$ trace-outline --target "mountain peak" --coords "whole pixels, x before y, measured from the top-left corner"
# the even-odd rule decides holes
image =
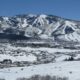
[[[41,18],[46,18],[48,16],[44,14],[42,14],[38,16]]]
[[[67,40],[65,41],[72,40],[70,41],[74,40],[72,41],[76,40],[75,41],[80,41],[77,37],[76,39],[74,37],[76,33],[79,37],[80,33],[79,35],[80,27],[80,22],[75,21],[62,18],[61,18],[57,16],[47,15],[43,14],[37,15],[31,14],[27,14],[29,15],[19,15],[15,17],[16,16],[12,17],[1,17],[0,20],[0,31],[1,33],[10,34],[15,34],[22,35],[27,37],[28,36],[34,38],[35,38],[35,34],[37,37],[44,38],[40,36],[46,35],[46,38],[44,39],[52,39],[52,40],[56,38],[62,40]],[[67,36],[68,35],[70,35],[70,37]],[[66,39],[67,37],[69,39]],[[66,38],[64,37],[66,36]]]

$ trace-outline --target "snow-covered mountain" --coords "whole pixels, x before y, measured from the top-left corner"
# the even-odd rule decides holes
[[[71,20],[62,18],[57,16],[49,15],[40,14],[42,15],[35,15],[29,14],[27,15],[19,15],[12,17],[0,17],[0,32],[1,34],[5,33],[6,34],[11,34],[9,35],[13,34],[20,35],[22,36],[35,38],[35,37],[43,39],[47,39],[58,40],[69,41],[73,41],[78,42],[76,41],[80,42],[80,22],[78,21]]]
[[[76,80],[80,80],[80,41],[80,22],[78,21],[62,18],[57,16],[49,15],[43,15],[45,14],[37,15],[30,14],[26,15],[19,15],[11,17],[0,17],[0,80],[24,80],[22,79],[29,80],[31,79],[26,79],[27,78],[28,78],[35,75],[45,76],[47,75],[54,76],[56,77],[55,79],[53,80]],[[57,77],[55,76],[58,76],[62,78],[56,79]],[[66,77],[66,79],[61,79],[64,77]],[[32,78],[31,80],[35,80],[37,80]],[[44,78],[42,79],[38,79],[40,80],[44,80]],[[49,80],[48,78],[45,79]],[[51,78],[50,80],[52,80]],[[73,78],[74,76],[74,79]],[[70,79],[67,79],[68,78]]]

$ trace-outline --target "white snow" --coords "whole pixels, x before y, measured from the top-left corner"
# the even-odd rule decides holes
[[[35,24],[40,23],[40,26],[43,26],[46,22],[48,24],[49,21],[45,19],[47,16],[43,14],[42,14],[38,16],[33,23],[33,24],[37,23]]]
[[[65,25],[68,26],[72,27],[74,29],[73,25],[74,26],[77,25],[73,22],[69,21],[65,21]]]
[[[27,55],[17,56],[11,56],[8,54],[0,54],[0,61],[3,61],[5,59],[9,59],[13,61],[11,62],[20,61],[27,61],[32,62],[36,61],[36,57],[34,55],[30,54],[26,56]]]
[[[42,14],[38,17],[42,18],[46,18],[48,16],[44,14]]]
[[[41,34],[39,37],[43,39],[48,39],[49,37],[49,36],[45,34]]]
[[[56,58],[56,62],[60,62],[66,59],[69,59],[71,57],[68,55],[62,55]]]
[[[40,34],[42,31],[38,28],[30,26],[30,28],[29,26],[26,30],[25,28],[25,36],[29,35],[30,36],[34,36],[34,33]]]
[[[10,19],[7,17],[3,17],[4,20],[8,21]]]
[[[56,75],[54,76],[64,77],[68,77],[69,79],[70,80],[80,80],[80,61],[75,61],[71,62],[65,62],[51,63],[47,64],[35,65],[27,67],[22,67],[18,68],[20,67],[8,68],[0,69],[0,78],[2,78],[8,80],[16,80],[18,78],[23,78],[21,77],[29,78],[30,76],[38,74],[39,75],[49,75],[53,76]],[[20,69],[24,68],[23,69],[23,70]]]
[[[26,19],[24,19],[24,23],[22,25],[23,28],[27,26],[28,24]]]
[[[80,35],[78,33],[74,32],[70,34],[64,34],[66,35],[59,36],[59,40],[60,39],[68,41],[76,41],[80,42]]]
[[[45,51],[52,53],[53,51],[53,53],[56,52],[73,52],[80,51],[80,50],[73,49],[75,50],[68,49],[64,49],[52,48],[44,48],[46,47],[40,48],[33,48],[27,47],[22,49],[29,51],[33,50],[34,51],[38,50]],[[18,48],[20,48],[19,46]]]
[[[76,58],[75,56],[74,59],[80,59],[80,54],[76,54]]]

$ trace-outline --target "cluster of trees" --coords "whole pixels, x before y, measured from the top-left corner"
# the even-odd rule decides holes
[[[74,59],[72,56],[71,57],[67,59],[67,58],[63,61],[73,61]]]
[[[12,60],[10,59],[4,59],[4,60],[0,62],[0,63],[5,64],[12,64]]]
[[[68,80],[68,78],[66,77],[60,78],[62,77],[54,76],[47,75],[45,76],[35,75],[29,78],[19,78],[16,80]]]

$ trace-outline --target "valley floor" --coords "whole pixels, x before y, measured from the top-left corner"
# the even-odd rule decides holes
[[[16,67],[8,68],[0,69],[0,77],[1,79],[10,80],[16,80],[18,78],[23,78],[21,77],[29,78],[30,76],[38,74],[39,75],[43,75],[41,76],[46,75],[48,75],[55,76],[53,75],[63,77],[68,77],[69,80],[80,80],[80,61],[69,61],[67,62],[62,62],[52,63],[44,64],[36,65],[25,67]]]

